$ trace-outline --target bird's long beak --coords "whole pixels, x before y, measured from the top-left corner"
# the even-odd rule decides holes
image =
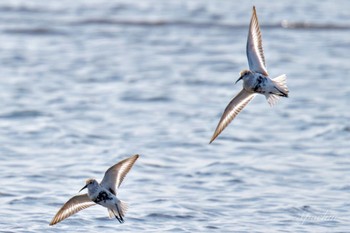
[[[241,80],[242,80],[243,76],[240,76],[235,83],[235,84]]]
[[[87,188],[87,184],[79,191],[80,193],[83,189]]]

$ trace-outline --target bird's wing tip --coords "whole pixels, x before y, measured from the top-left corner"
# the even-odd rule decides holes
[[[214,133],[214,134],[211,139],[209,143],[209,144],[213,144],[211,143],[216,139],[219,134],[218,135],[216,131],[218,130],[216,130]]]
[[[253,18],[254,16],[257,17],[256,8],[254,5],[252,10],[253,12]]]

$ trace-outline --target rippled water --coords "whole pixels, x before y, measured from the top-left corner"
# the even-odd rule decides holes
[[[1,232],[94,232],[99,231],[166,232],[350,232],[349,214],[350,204],[350,87],[349,82],[350,24],[349,1],[282,1],[273,4],[269,1],[146,1],[79,0],[75,1],[31,1],[18,0],[0,2],[0,151],[1,161],[0,220]],[[207,144],[228,101],[241,89],[241,84],[233,86],[240,70],[247,67],[245,52],[247,30],[252,4],[256,5],[262,29],[267,66],[272,77],[287,73],[290,98],[281,100],[274,108],[270,108],[262,96],[255,98],[212,145]],[[111,165],[135,153],[141,153],[140,157],[122,185],[119,196],[130,205],[125,224],[121,225],[115,220],[108,219],[106,210],[98,206],[83,211],[50,228],[48,224],[60,206],[83,186],[86,178],[93,177],[101,179],[105,170]]]

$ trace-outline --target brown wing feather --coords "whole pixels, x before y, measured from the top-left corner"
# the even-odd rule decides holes
[[[247,56],[250,70],[256,72],[263,74],[268,77],[268,73],[266,67],[264,53],[262,43],[262,38],[258,20],[255,7],[253,7],[253,13],[251,19],[249,28],[247,44],[246,49]]]
[[[64,204],[57,213],[54,217],[50,223],[50,225],[53,225],[65,219],[81,210],[85,209],[91,206],[95,205],[95,203],[91,201],[87,194],[83,194],[81,195],[77,195],[73,197]]]
[[[226,127],[238,114],[254,97],[256,94],[248,92],[243,89],[242,89],[230,102],[226,108],[221,118],[213,135],[210,141],[211,144],[217,137]]]
[[[108,189],[113,193],[116,194],[116,188],[119,188],[126,175],[130,170],[135,162],[139,157],[139,155],[137,154],[123,160],[111,167],[107,170],[102,181],[101,182],[101,186],[102,186]]]

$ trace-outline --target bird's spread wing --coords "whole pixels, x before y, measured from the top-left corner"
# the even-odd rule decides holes
[[[83,194],[81,195],[77,195],[73,197],[64,204],[57,213],[54,217],[50,223],[50,225],[53,225],[65,219],[81,210],[82,210],[91,206],[95,205],[95,203],[91,201],[87,194]]]
[[[246,90],[242,89],[231,101],[226,108],[221,118],[213,135],[210,141],[210,143],[214,141],[216,138],[226,127],[238,114],[254,97],[257,94],[248,92]]]
[[[107,170],[102,181],[100,185],[104,187],[110,191],[114,194],[116,194],[116,190],[121,184],[124,178],[131,168],[135,162],[139,157],[138,153],[134,155],[129,158],[123,160],[111,167]]]
[[[268,77],[268,73],[266,68],[264,55],[263,51],[262,40],[260,29],[256,12],[255,7],[253,7],[253,12],[250,23],[247,42],[246,51],[249,65],[249,69],[252,71],[260,73]]]

